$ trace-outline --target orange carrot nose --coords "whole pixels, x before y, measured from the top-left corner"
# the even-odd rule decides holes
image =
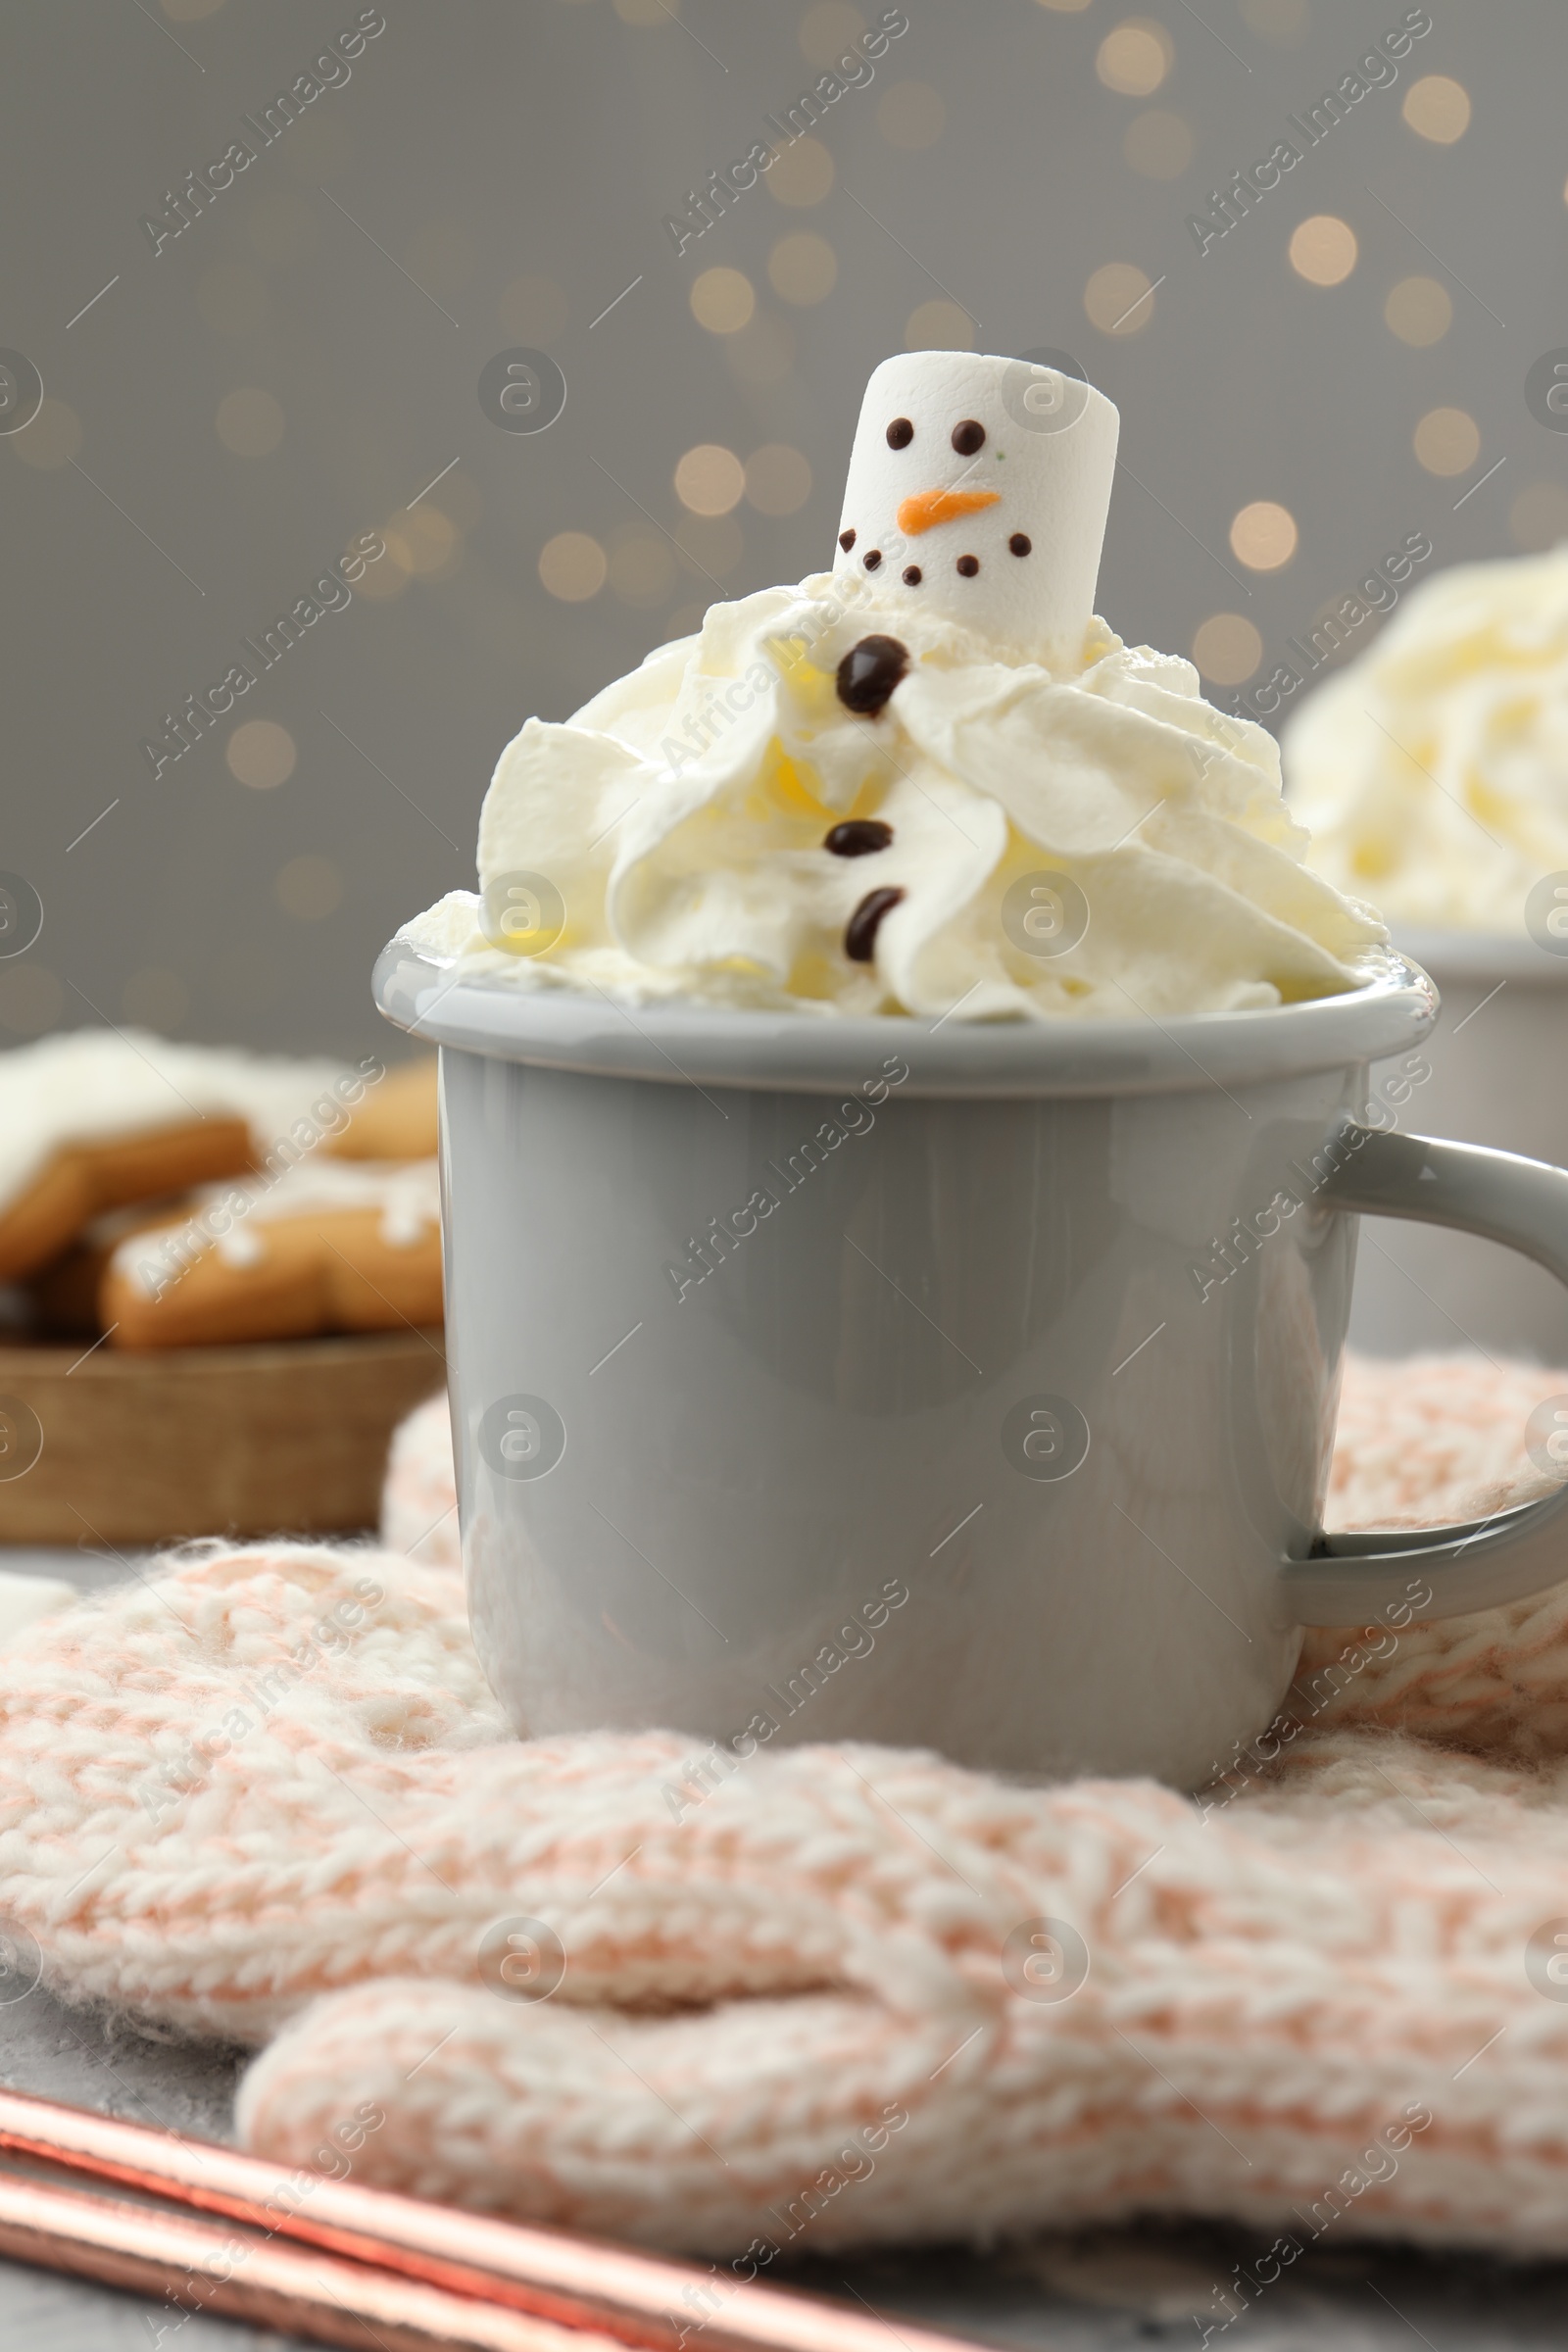
[[[937,525],[999,503],[1000,494],[994,490],[931,489],[914,494],[900,503],[896,518],[899,530],[906,535],[917,535]]]

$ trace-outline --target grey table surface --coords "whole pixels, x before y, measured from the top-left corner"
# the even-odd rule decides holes
[[[1259,2297],[1227,2323],[1225,2289],[1237,2264],[1250,2266],[1263,2251],[1264,2232],[1182,2225],[1043,2235],[981,2252],[950,2246],[795,2262],[778,2278],[885,2316],[895,2347],[901,2319],[1022,2352],[1124,2352],[1124,2348],[1231,2341],[1260,2352],[1540,2352],[1568,2344],[1568,2264],[1515,2266],[1466,2255],[1446,2258],[1347,2238],[1310,2247]],[[118,2015],[64,2005],[43,1985],[0,2011],[0,2083],[201,2138],[231,2139],[234,2089],[245,2058],[235,2049],[142,2031]],[[18,2264],[0,2262],[0,2346],[59,2352],[295,2352],[296,2340]],[[89,1554],[0,1551],[0,1569],[64,1577],[84,1590],[117,1580],[124,1568]]]

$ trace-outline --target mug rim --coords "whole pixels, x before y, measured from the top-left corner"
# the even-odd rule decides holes
[[[1442,982],[1465,983],[1494,981],[1549,988],[1568,984],[1568,953],[1560,956],[1539,947],[1530,936],[1449,926],[1392,925],[1396,949],[1421,968],[1430,971]]]
[[[371,978],[375,1002],[386,1019],[421,1041],[546,1069],[681,1085],[821,1094],[883,1080],[889,1059],[907,1065],[900,1090],[913,1096],[1031,1099],[1196,1092],[1365,1064],[1410,1050],[1430,1033],[1440,1008],[1437,989],[1421,967],[1390,950],[1363,987],[1342,995],[1257,1010],[1110,1021],[1012,1022],[959,1025],[904,1015],[829,1018],[701,1004],[688,1000],[631,1006],[573,989],[527,990],[489,976],[451,977],[455,959],[434,957],[399,933],[382,952]]]

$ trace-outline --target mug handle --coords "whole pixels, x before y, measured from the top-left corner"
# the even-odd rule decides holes
[[[1433,1619],[1480,1612],[1568,1581],[1568,1484],[1554,1495],[1501,1510],[1483,1520],[1435,1529],[1319,1534],[1308,1558],[1282,1563],[1287,1607],[1301,1626],[1351,1627],[1369,1625],[1385,1610]],[[1514,1248],[1568,1284],[1568,1170],[1489,1148],[1376,1130],[1349,1122],[1337,1131],[1328,1154],[1336,1164],[1317,1199],[1331,1210],[1410,1219],[1458,1229]],[[1433,1598],[1412,1608],[1409,1589],[1422,1581]]]

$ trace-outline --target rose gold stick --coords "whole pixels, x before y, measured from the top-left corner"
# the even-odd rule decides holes
[[[454,2294],[382,2269],[225,2231],[204,2220],[0,2174],[0,2254],[164,2298],[171,2307],[169,2334],[175,2335],[183,2312],[210,2311],[363,2352],[610,2352],[609,2338],[568,2330],[521,2312]]]
[[[79,2171],[419,2281],[569,2329],[593,2331],[657,2352],[890,2352],[890,2328],[868,2311],[864,2315],[787,2289],[560,2230],[495,2220],[300,2170],[293,2172],[234,2151],[16,2093],[0,2092],[0,2149]],[[960,2340],[905,2324],[901,2317],[895,2333],[906,2352],[974,2352]],[[578,2333],[572,2352],[595,2352]]]

